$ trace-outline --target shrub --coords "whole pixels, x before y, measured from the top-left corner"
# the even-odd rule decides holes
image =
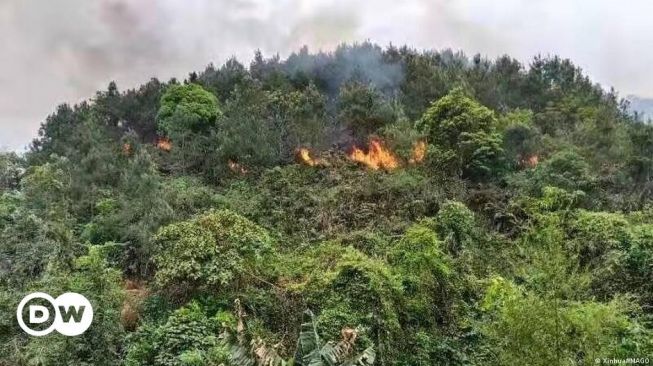
[[[417,128],[427,136],[429,143],[435,145],[442,155],[451,157],[448,164],[453,171],[452,172],[464,177],[477,178],[487,177],[500,166],[500,162],[503,152],[501,135],[495,132],[497,121],[493,112],[466,95],[462,89],[456,88],[442,98],[434,102],[417,123]]]
[[[154,257],[154,261],[157,266],[156,282],[163,287],[181,284],[200,286],[223,287],[233,286],[255,272],[267,253],[272,249],[272,240],[266,231],[242,216],[226,210],[209,212],[189,220],[169,225],[160,229],[156,237],[158,252]]]

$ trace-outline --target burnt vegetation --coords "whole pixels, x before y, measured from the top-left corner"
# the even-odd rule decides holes
[[[284,60],[256,55],[249,68],[235,60],[190,74],[187,80],[151,81],[135,90],[120,91],[115,83],[80,105],[61,105],[44,123],[26,155],[0,154],[0,365],[517,365],[585,365],[597,359],[653,356],[653,208],[653,127],[633,116],[615,92],[594,83],[568,60],[555,57],[536,57],[526,66],[506,55],[495,60],[445,50],[427,52],[362,43],[315,54],[303,49]],[[36,290],[59,294],[70,290],[87,296],[95,308],[95,322],[81,337],[29,337],[20,330],[13,315],[22,296]]]

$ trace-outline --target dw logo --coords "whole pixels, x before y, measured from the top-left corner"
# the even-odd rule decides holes
[[[25,332],[33,336],[44,336],[50,334],[54,329],[64,336],[76,336],[81,334],[89,328],[93,319],[93,310],[89,301],[83,296],[77,293],[64,293],[55,299],[46,293],[36,292],[28,295],[22,299],[17,308],[17,319],[20,326]],[[32,303],[27,308],[28,322],[32,327],[28,326],[23,319],[24,315],[24,308],[28,303]]]

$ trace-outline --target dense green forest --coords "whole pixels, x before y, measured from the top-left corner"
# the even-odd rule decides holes
[[[46,120],[26,154],[0,154],[0,365],[263,365],[587,365],[599,358],[653,357],[653,126],[628,113],[628,104],[590,79],[570,61],[556,57],[535,57],[527,66],[505,55],[495,60],[449,51],[425,51],[365,44],[343,45],[329,53],[301,50],[284,59],[256,54],[248,68],[234,59],[190,74],[185,81],[154,79],[136,89],[121,91],[114,82],[86,103],[59,106]],[[93,303],[95,322],[82,336],[29,337],[18,326],[14,312],[22,297],[33,291],[82,293]]]

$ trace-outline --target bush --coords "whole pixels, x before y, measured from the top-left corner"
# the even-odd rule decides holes
[[[263,262],[264,258],[273,248],[272,240],[265,230],[243,217],[227,210],[211,211],[190,220],[169,225],[161,228],[155,238],[158,252],[153,258],[157,267],[156,280],[160,286],[181,286],[225,288],[235,286],[257,271],[257,266]]]
[[[617,213],[597,212],[591,212],[583,210],[579,210],[574,219],[569,224],[569,234],[572,239],[570,242],[571,249],[579,255],[579,261],[582,266],[590,265],[595,266],[601,266],[603,262],[605,254],[615,250],[625,249],[630,239],[629,224],[626,220],[623,215]]]
[[[589,166],[583,157],[574,151],[568,150],[564,150],[554,154],[549,158],[540,163],[533,169],[515,175],[509,179],[509,183],[525,194],[534,196],[540,193],[544,187],[551,186],[566,190],[571,192],[579,190],[591,194],[596,185],[596,179]]]
[[[41,281],[33,284],[33,288],[46,289],[53,294],[61,294],[67,292],[74,292],[82,294],[91,302],[94,311],[93,322],[90,328],[80,336],[68,337],[55,333],[45,337],[31,337],[25,347],[20,349],[20,357],[30,364],[55,365],[89,365],[108,366],[119,365],[121,361],[120,351],[124,335],[120,322],[120,313],[124,296],[121,286],[120,272],[109,267],[104,256],[102,246],[93,246],[88,249],[88,254],[77,258],[72,269],[68,270],[51,265]]]
[[[577,302],[537,295],[501,278],[494,278],[488,288],[483,303],[488,315],[481,328],[488,341],[494,346],[494,353],[491,363],[506,365],[518,364],[526,359],[533,365],[571,365],[591,363],[597,358],[628,357],[623,355],[633,352],[646,355],[651,346],[647,339],[650,335],[638,333],[638,322],[628,317],[633,307],[625,299],[616,299],[608,303],[600,303],[591,301]]]
[[[476,237],[476,228],[474,214],[463,203],[452,201],[447,201],[442,206],[436,217],[436,225],[439,236],[445,240],[448,249],[454,253],[458,252],[468,246],[473,244]]]
[[[198,303],[193,302],[175,311],[168,318],[166,322],[160,325],[152,324],[146,324],[128,338],[125,359],[125,366],[180,366],[200,364],[204,357],[203,352],[207,352],[218,346],[219,342],[218,337],[220,325],[216,319],[208,317]]]
[[[417,128],[427,136],[429,143],[434,145],[445,156],[449,157],[450,162],[446,163],[456,175],[472,178],[483,178],[489,176],[500,168],[501,160],[503,153],[501,136],[495,132],[497,121],[493,112],[466,95],[462,89],[456,88],[442,98],[434,102],[417,123]]]

